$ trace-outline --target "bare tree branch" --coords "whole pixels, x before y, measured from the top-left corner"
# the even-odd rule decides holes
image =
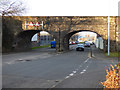
[[[26,8],[23,3],[23,2],[17,0],[13,2],[9,0],[0,0],[0,14],[3,16],[9,16],[20,15],[25,12]]]

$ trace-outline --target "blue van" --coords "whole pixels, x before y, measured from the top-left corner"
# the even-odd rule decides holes
[[[55,48],[56,46],[56,41],[51,41],[51,48]]]

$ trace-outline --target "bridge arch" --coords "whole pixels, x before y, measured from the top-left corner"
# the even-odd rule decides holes
[[[24,30],[20,32],[16,35],[13,45],[13,49],[17,51],[18,50],[19,51],[30,50],[32,47],[31,43],[33,42],[31,40],[32,38],[35,34],[40,32],[44,30]],[[56,38],[52,33],[52,32],[45,30],[47,32],[50,34],[51,34],[52,37]]]
[[[76,33],[85,31],[88,32],[86,31],[90,32],[93,32],[97,34],[97,37],[101,37],[104,38],[103,35],[102,35],[95,31],[91,30],[78,30],[76,31],[69,32],[64,36],[63,41],[63,49],[65,50],[69,50],[69,39],[70,39],[72,35],[76,34]]]

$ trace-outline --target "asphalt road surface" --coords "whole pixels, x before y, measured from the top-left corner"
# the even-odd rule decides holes
[[[97,49],[93,46],[92,47],[92,56],[94,57],[91,57],[91,49],[88,47],[85,48],[85,51],[75,51],[76,45],[73,45],[69,47],[72,49],[68,52],[59,53],[55,52],[55,49],[51,49],[49,48],[34,50],[30,52],[25,52],[10,54],[3,55],[3,62],[2,68],[3,72],[2,80],[3,78],[3,88],[100,88],[101,86],[100,82],[105,80],[105,70],[110,64],[114,64],[118,62],[117,58],[109,58],[105,56],[103,52]]]

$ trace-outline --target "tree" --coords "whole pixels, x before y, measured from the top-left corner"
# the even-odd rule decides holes
[[[22,1],[15,0],[17,1],[9,0],[0,0],[0,14],[3,16],[12,16],[21,15],[24,11],[25,13],[25,9],[26,9]]]

